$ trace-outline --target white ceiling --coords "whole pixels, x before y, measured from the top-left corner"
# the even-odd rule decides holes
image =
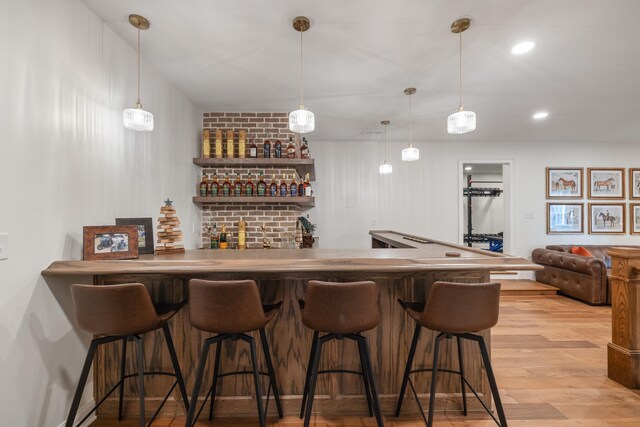
[[[560,141],[639,142],[640,122],[636,117],[640,95],[640,32],[636,26],[640,8],[639,0],[271,0],[83,0],[115,31],[135,47],[136,32],[127,21],[129,13],[139,13],[151,20],[151,28],[142,34],[142,56],[164,74],[204,111],[288,111],[298,107],[300,35],[291,26],[292,19],[300,14],[311,18],[312,28],[304,34],[305,105],[316,114],[316,131],[308,136],[310,140],[360,141],[381,138],[360,131],[379,128],[381,119],[391,120],[388,130],[389,140],[408,140],[408,97],[402,94],[405,87],[417,87],[413,100],[413,141],[500,141],[513,142]],[[463,35],[464,107],[477,113],[478,129],[470,134],[455,136],[446,133],[446,118],[458,105],[458,37],[450,32],[450,24],[461,16],[470,18],[473,26]],[[510,53],[511,46],[524,39],[536,42],[534,51],[517,57]],[[531,114],[544,109],[551,115],[544,121],[532,121]]]

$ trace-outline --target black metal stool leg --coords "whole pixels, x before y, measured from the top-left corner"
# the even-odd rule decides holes
[[[358,335],[358,343],[364,356],[366,371],[370,387],[373,406],[373,410],[376,418],[378,427],[383,427],[384,424],[379,405],[378,397],[377,393],[377,389],[373,375],[369,353],[366,338],[362,336]]]
[[[252,364],[254,378],[255,390],[256,399],[259,418],[259,423],[260,427],[266,427],[266,421],[262,403],[262,398],[260,382],[260,375],[259,373],[257,357],[254,340],[252,337],[246,336],[241,336],[241,339],[249,343],[250,347],[251,360]]]
[[[465,379],[465,375],[463,359],[463,355],[462,344],[460,340],[460,337],[456,336],[456,340],[457,344],[460,376],[460,381],[462,397],[463,409],[463,415],[467,416],[467,405],[466,396]]]
[[[96,340],[92,340],[85,360],[76,391],[68,416],[66,423],[66,427],[72,427],[80,404],[80,402],[88,376],[93,360],[98,345]]]
[[[137,381],[139,400],[139,409],[140,427],[145,427],[145,422],[144,381],[144,344],[142,338],[138,336],[134,336],[133,339],[136,343],[137,355]]]
[[[407,362],[404,373],[401,387],[396,407],[395,416],[399,417],[408,382],[418,341],[420,334],[421,328],[420,324],[416,323],[416,325],[413,337],[408,356]]]
[[[308,365],[307,364],[307,369],[302,400],[300,412],[300,419],[304,419],[305,409],[309,388],[310,378],[313,369],[311,369],[317,348],[319,336],[319,331],[314,331]]]
[[[188,413],[185,425],[185,427],[192,427],[194,423],[195,414],[197,406],[199,393],[201,386],[208,355],[210,344],[217,341],[216,338],[210,338],[204,341],[203,346],[201,350],[200,357],[193,390]]]
[[[214,405],[215,398],[218,379],[219,370],[220,362],[220,357],[222,345],[222,342],[218,342],[216,345],[216,352],[214,362],[214,367],[211,392],[211,396],[209,416],[210,421],[213,419]]]
[[[118,416],[118,421],[122,420],[123,401],[124,385],[126,361],[127,337],[122,338],[122,350],[121,357],[120,374],[119,393]]]
[[[283,418],[283,414],[278,387],[273,366],[269,347],[264,328],[259,330],[261,339],[262,347],[266,362],[271,384],[274,394],[274,398],[276,405],[278,413],[279,418]]]
[[[324,342],[334,338],[335,337],[331,334],[318,339],[317,342],[317,347],[314,353],[313,361],[308,368],[311,372],[309,379],[309,385],[304,420],[303,427],[309,427],[312,414],[312,410],[318,371],[319,362]]]
[[[355,340],[358,346],[360,361],[365,392],[367,400],[369,415],[371,418],[373,415],[373,411],[371,393],[369,382],[368,374],[366,368],[365,355],[363,351],[363,347],[357,339]]]
[[[507,422],[502,405],[497,385],[492,368],[492,366],[484,339],[482,336],[477,336],[480,349],[488,379],[492,393],[495,403],[496,409],[500,423],[500,427],[507,427]]]
[[[430,391],[430,396],[429,411],[428,416],[427,427],[432,427],[433,423],[433,418],[434,414],[436,393],[437,380],[437,376],[439,357],[440,346],[441,342],[444,337],[444,333],[440,333],[436,338],[434,342],[434,354],[432,370],[432,375]]]
[[[175,374],[176,374],[176,378],[185,409],[188,413],[189,407],[189,402],[185,384],[184,379],[178,361],[177,356],[171,334],[168,324],[165,323],[163,326],[163,330],[168,351],[171,359]]]

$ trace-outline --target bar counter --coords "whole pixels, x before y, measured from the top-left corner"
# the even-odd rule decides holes
[[[285,413],[291,416],[299,412],[312,334],[301,324],[297,301],[304,297],[306,280],[313,279],[335,281],[374,280],[379,287],[382,321],[376,329],[364,333],[368,338],[383,413],[390,415],[395,405],[414,325],[398,304],[396,299],[423,300],[433,282],[440,280],[471,283],[487,282],[491,271],[534,270],[540,268],[526,259],[493,253],[390,231],[371,231],[373,249],[351,250],[312,249],[286,250],[275,249],[219,250],[190,250],[185,253],[159,256],[145,255],[135,260],[91,261],[56,261],[42,272],[43,276],[61,276],[73,284],[75,276],[93,276],[93,285],[139,282],[145,284],[155,302],[159,304],[179,301],[186,298],[186,284],[190,278],[221,279],[252,279],[257,282],[264,302],[284,301],[279,314],[266,328]],[[314,411],[326,414],[366,414],[367,406],[359,376],[330,374],[319,376]],[[219,387],[216,409],[216,416],[256,416],[251,377],[225,377]],[[187,310],[181,310],[170,323],[180,363],[190,391],[202,341],[209,336],[189,326]],[[94,395],[99,398],[116,382],[119,362],[119,342],[97,353],[94,368]],[[353,343],[342,341],[328,344],[321,360],[321,369],[359,369],[358,353]],[[145,363],[151,370],[170,370],[170,362],[160,333],[147,333],[145,337]],[[477,348],[470,346],[465,351],[465,366],[469,380],[488,404],[490,393],[480,365],[480,356]],[[240,341],[223,346],[221,369],[226,372],[244,369],[249,363],[248,350]],[[443,375],[438,386],[438,408],[457,408],[460,404],[459,380],[452,375]],[[165,378],[152,378],[145,381],[145,391],[148,397],[147,410],[151,415],[172,381]],[[430,366],[433,344],[433,333],[423,333],[413,366]],[[442,347],[442,368],[457,368],[457,353],[450,341]],[[100,413],[111,417],[117,413],[117,397],[106,401]],[[128,384],[127,401],[135,413],[136,388],[134,384]],[[417,392],[427,394],[430,376],[422,375],[417,383]],[[182,413],[182,408],[170,400],[163,410],[165,414]],[[418,409],[412,398],[407,398],[402,414],[416,413]],[[212,372],[208,365],[203,388],[203,396],[211,383]],[[490,331],[482,331],[486,341],[490,346]],[[470,410],[481,407],[469,398]],[[275,404],[269,404],[269,416],[274,416]],[[133,373],[133,360],[126,369]]]

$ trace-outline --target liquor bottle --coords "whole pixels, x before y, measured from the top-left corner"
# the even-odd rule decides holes
[[[257,196],[262,197],[266,195],[266,184],[264,180],[264,175],[263,171],[261,171],[259,176],[259,180],[257,186]]]
[[[234,189],[233,194],[235,197],[239,197],[243,195],[242,192],[242,183],[240,175],[238,171],[234,185]]]
[[[225,180],[223,183],[223,196],[227,197],[231,195],[231,184],[229,180],[228,172],[226,173],[225,174]]]
[[[207,177],[205,173],[203,171],[202,178],[202,179],[200,183],[199,188],[200,197],[205,197],[208,195],[209,191],[209,186],[207,182]]]
[[[286,158],[291,159],[297,158],[296,157],[296,150],[295,145],[292,139],[292,137],[289,137],[289,142],[286,149]]]
[[[305,193],[304,182],[302,178],[303,177],[299,177],[298,192],[298,196],[303,197],[301,196],[305,196]]]
[[[211,249],[218,249],[219,247],[219,241],[217,229],[217,226],[214,222],[213,229],[213,230],[210,235],[210,245]]]
[[[217,173],[214,173],[213,181],[210,185],[209,188],[209,192],[210,196],[216,197],[219,196],[219,185],[218,180]]]
[[[252,181],[252,176],[250,172],[248,175],[247,181],[245,185],[245,196],[250,197],[254,196],[254,185]]]
[[[223,151],[222,146],[222,131],[218,129],[217,131],[216,129],[215,146],[215,157],[218,158],[222,158]]]
[[[298,185],[295,178],[295,173],[293,176],[292,174],[292,179],[291,183],[289,187],[289,193],[291,197],[296,197],[298,194]]]
[[[270,140],[265,140],[264,144],[263,145],[263,158],[270,158],[271,156],[271,144]]]
[[[282,197],[286,197],[287,195],[287,194],[288,187],[285,180],[285,176],[283,175],[280,186],[280,194],[278,194]]]
[[[276,140],[274,146],[274,158],[281,158],[282,156],[282,144],[280,140]]]
[[[239,130],[238,147],[238,157],[241,158],[245,158],[246,146],[246,131],[244,130]]]
[[[312,190],[311,185],[309,181],[309,173],[307,173],[305,178],[305,182],[304,186],[305,190],[305,196],[306,196],[310,197],[312,194]]]
[[[301,158],[304,159],[309,159],[310,157],[310,153],[306,138],[304,137],[303,136],[303,141],[301,146],[300,149]]]
[[[246,248],[246,223],[241,217],[238,223],[238,249],[242,249],[241,250]]]
[[[269,191],[269,195],[273,197],[277,196],[279,191],[279,188],[274,175],[270,184]]]
[[[227,249],[228,247],[227,235],[225,225],[223,223],[219,239],[219,248],[222,249]]]
[[[210,142],[210,130],[208,129],[204,129],[203,132],[203,143],[202,150],[203,158],[209,158],[210,156],[210,147],[211,149]]]
[[[226,157],[229,158],[234,158],[234,130],[227,130],[227,138],[226,153]]]
[[[252,158],[257,158],[257,146],[255,143],[255,141],[253,141],[250,146],[249,151],[249,157]]]

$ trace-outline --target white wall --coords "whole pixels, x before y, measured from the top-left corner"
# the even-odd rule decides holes
[[[0,216],[0,232],[9,232],[10,258],[0,262],[0,377],[4,383],[0,390],[0,424],[10,426],[58,426],[65,419],[90,338],[73,327],[68,284],[58,280],[44,280],[39,273],[56,259],[81,259],[83,225],[114,224],[114,217],[153,217],[155,222],[164,198],[172,198],[182,221],[187,247],[195,247],[190,225],[198,218],[191,200],[197,168],[190,163],[195,153],[201,116],[193,104],[143,60],[142,67],[142,100],[145,108],[155,114],[156,130],[148,134],[129,131],[122,128],[122,109],[134,105],[136,93],[136,51],[121,39],[84,5],[76,0],[10,0],[0,2]],[[76,279],[86,283],[90,277]]]
[[[390,143],[387,156],[393,167],[393,174],[385,176],[378,174],[378,167],[382,162],[382,143],[349,143],[311,141],[312,156],[316,159],[316,182],[314,186],[317,206],[311,212],[311,220],[318,223],[318,234],[323,247],[348,248],[363,248],[371,246],[368,231],[372,229],[391,229],[452,242],[458,242],[458,163],[459,159],[496,159],[513,160],[514,247],[513,254],[528,257],[534,248],[552,244],[569,243],[592,244],[640,244],[640,237],[627,235],[546,235],[545,166],[620,167],[640,167],[640,144],[594,143],[464,143],[458,142],[414,143],[420,150],[420,160],[412,163],[401,163],[400,151],[407,143]],[[532,213],[535,219],[525,219],[525,213]]]

